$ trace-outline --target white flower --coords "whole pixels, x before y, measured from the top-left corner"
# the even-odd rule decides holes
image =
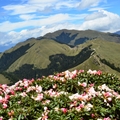
[[[88,92],[90,96],[91,96],[91,95],[95,97],[97,93],[93,87],[91,87]]]
[[[106,84],[101,85],[103,86],[98,86],[98,89],[101,90],[112,91],[107,85],[106,87]]]
[[[42,92],[42,87],[37,85],[36,86],[36,92],[38,93]]]
[[[88,111],[92,110],[90,109],[93,108],[93,105],[89,103],[85,106],[85,110]]]
[[[111,99],[113,98],[109,97],[106,99],[110,102],[113,100]]]

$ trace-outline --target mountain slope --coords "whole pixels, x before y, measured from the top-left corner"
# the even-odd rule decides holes
[[[20,79],[26,78],[28,79],[41,77],[45,75],[46,76],[50,74],[54,74],[55,72],[59,72],[67,70],[79,69],[83,69],[86,70],[91,69],[102,70],[103,72],[107,72],[114,73],[120,76],[120,57],[119,53],[120,49],[119,36],[113,35],[109,36],[108,33],[100,33],[96,31],[92,31],[90,30],[86,31],[86,37],[85,35],[85,31],[80,34],[78,32],[80,31],[75,31],[75,30],[70,33],[69,34],[70,31],[65,30],[63,35],[63,30],[60,31],[56,31],[56,33],[51,34],[51,33],[47,35],[52,35],[52,37],[48,36],[50,37],[50,39],[44,38],[43,37],[35,39],[36,38],[31,38],[25,41],[20,43],[8,50],[3,53],[0,54],[0,73],[10,80],[12,84]],[[96,36],[103,35],[104,39],[106,35],[106,39],[110,37],[112,39],[110,40],[104,40],[100,38],[96,38],[94,35],[96,34]],[[63,39],[55,40],[56,36],[60,36],[61,35],[61,31],[62,31],[62,33]],[[86,40],[81,44],[81,37],[79,36],[84,36],[85,39],[90,38]],[[72,47],[71,48],[70,43],[74,43]],[[77,43],[75,46],[77,38],[78,39],[79,39]],[[113,37],[115,41],[114,43],[113,41]],[[89,36],[88,38],[88,34],[89,32]],[[66,40],[64,43],[64,39]]]
[[[114,33],[120,35],[120,31],[118,31],[116,32]]]
[[[9,84],[10,82],[10,80],[4,76],[5,75],[0,74],[0,84]]]
[[[61,43],[63,43],[74,46],[77,45],[81,44],[88,40],[97,39],[97,38],[102,40],[113,41],[111,42],[116,42],[120,43],[120,35],[115,34],[111,33],[97,32],[99,31],[89,30],[82,31],[74,30],[70,30],[62,29],[64,30],[59,30],[55,32],[51,33],[49,33],[45,35],[42,37],[37,38],[38,40],[40,39],[47,38],[55,40]]]
[[[84,47],[87,45],[92,44],[92,47],[91,48],[95,51],[90,55],[92,56],[81,64],[71,69],[71,70],[78,69],[83,69],[88,70],[89,68],[99,70],[101,70],[105,72],[114,73],[120,76],[120,62],[119,64],[120,57],[119,53],[120,49],[120,44],[112,42],[105,41],[97,39],[98,40],[94,40],[88,41],[85,43],[81,45],[78,45]]]
[[[90,57],[90,53],[91,54],[93,50],[90,49],[90,45],[85,47],[86,48],[80,48],[78,49],[77,47],[73,48],[65,44],[61,44],[53,40],[49,40],[45,39],[39,41],[34,39],[28,41],[26,41],[17,45],[4,53],[2,55],[0,59],[0,65],[1,65],[0,69],[3,74],[8,77],[16,78],[17,80],[25,77],[28,78],[36,77],[40,77],[43,75],[48,75],[58,71],[58,72],[61,71],[74,67],[79,64],[83,62]]]
[[[53,40],[44,39],[39,41],[35,40],[34,41],[32,47],[27,50],[25,54],[24,54],[18,59],[9,67],[8,71],[13,71],[17,69],[21,66],[25,64],[33,64],[36,66],[34,67],[41,68],[46,68],[50,63],[49,56],[58,54],[62,54],[62,53],[66,55],[66,56],[69,55],[69,56],[77,54],[74,51],[74,49],[71,49],[68,45],[62,44],[59,43]],[[27,44],[23,45],[26,46],[26,45]],[[30,42],[31,44],[31,41]]]

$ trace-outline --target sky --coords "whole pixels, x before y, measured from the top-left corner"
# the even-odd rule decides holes
[[[0,0],[0,52],[2,52],[6,50],[20,42],[24,41],[29,38],[34,37],[39,37],[44,35],[49,32],[53,32],[57,30],[64,29],[68,29],[85,30],[89,29],[104,32],[112,32],[112,33],[120,30],[120,11],[119,7],[120,3],[120,0]]]

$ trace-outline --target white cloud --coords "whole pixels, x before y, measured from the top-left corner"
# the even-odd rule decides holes
[[[92,11],[90,12],[95,11],[106,10],[110,7],[108,6],[104,7],[94,7],[89,9],[88,11]]]
[[[5,45],[10,41],[11,44],[15,44],[19,42],[24,41],[29,38],[34,37],[36,37],[34,38],[42,36],[49,32],[53,32],[57,30],[69,28],[70,29],[78,29],[78,25],[72,24],[70,24],[66,22],[62,24],[53,24],[46,26],[44,26],[37,28],[26,30],[28,29],[22,30],[19,32],[12,31],[7,33],[8,34],[1,32],[0,31],[1,42],[0,40],[0,45]]]
[[[36,3],[34,4],[43,4],[48,3],[57,2],[59,0],[29,0],[28,3],[32,4]]]
[[[120,21],[119,23],[120,19],[120,16],[116,14],[103,10],[102,10],[98,12],[98,15],[97,14],[97,13],[89,15],[88,16],[87,22],[86,20],[81,26],[82,29],[88,29],[88,28],[90,29],[102,31],[107,32],[114,32],[120,29]],[[99,17],[97,19],[96,16],[97,16]]]
[[[41,10],[39,11],[44,10],[44,6],[40,5],[33,5],[25,4],[23,5],[11,5],[3,6],[3,8],[7,11],[11,11],[10,15],[15,15],[22,14],[33,13],[37,11],[37,10]]]
[[[105,2],[105,0],[81,0],[81,2],[79,4],[79,8],[81,9],[85,9],[91,7],[95,7],[96,6],[101,2]]]
[[[22,14],[24,15],[20,15],[19,17],[24,20],[29,20],[35,18],[39,18],[34,14]]]
[[[26,14],[30,13],[34,13],[40,11],[38,12],[46,11],[50,12],[46,9],[50,8],[49,9],[52,7],[52,8],[56,8],[54,7],[55,5],[54,1],[56,0],[52,1],[54,0],[51,0],[51,2],[48,2],[44,0],[44,2],[40,2],[43,0],[41,0],[37,2],[37,0],[36,1],[32,1],[30,2],[29,0],[29,2],[25,4],[15,5],[7,5],[2,7],[3,9],[10,12],[9,14],[12,15]]]
[[[5,26],[7,30],[7,26],[9,26],[8,28],[14,27],[14,29],[18,27],[20,28],[20,26],[24,27],[25,26],[31,26],[29,25],[37,26],[33,29],[28,29],[22,30],[19,32],[12,31],[7,33],[8,34],[1,32],[0,34],[1,42],[0,40],[0,45],[9,44],[7,43],[15,44],[21,41],[23,41],[29,38],[33,37],[37,37],[42,36],[47,33],[49,32],[53,32],[57,30],[64,29],[71,29],[84,30],[88,29],[99,30],[107,32],[114,32],[118,30],[120,30],[120,25],[119,20],[120,22],[120,16],[116,14],[103,10],[98,10],[100,11],[90,14],[76,14],[78,15],[70,14],[72,15],[64,14],[58,14],[51,16],[50,16],[47,18],[43,18],[37,21],[38,20],[28,20],[28,22],[21,22],[18,24],[19,23],[12,23],[6,22],[4,28]],[[84,18],[87,20],[82,23],[81,23],[76,24],[72,21],[77,20],[81,21],[83,17]],[[3,29],[1,26],[0,29]],[[17,24],[17,27],[16,25]]]
[[[93,12],[95,13],[90,14],[86,17],[85,18],[86,21],[91,20],[100,19],[98,18],[106,17],[108,15],[104,14],[105,13],[100,10],[98,12]]]
[[[90,29],[108,32],[114,32],[118,30],[120,30],[120,16],[111,12],[106,11],[109,7],[110,6],[101,5],[101,3],[105,3],[107,1],[105,0],[23,0],[22,4],[18,5],[7,5],[2,7],[5,11],[3,12],[7,14],[9,18],[7,20],[0,23],[0,36],[1,40],[0,41],[0,45],[16,44],[17,43],[25,40],[32,37],[38,37],[43,35],[49,32],[53,32],[60,29],[72,29],[83,30]],[[12,17],[13,20],[15,16],[16,17],[18,18],[14,20],[15,22],[10,21]],[[83,14],[79,14],[83,12],[82,10],[83,8],[86,12]],[[16,30],[18,31],[20,32],[16,32]]]
[[[61,1],[57,0],[29,0],[26,4],[16,5],[8,5],[1,7],[5,10],[8,11],[10,11],[10,15],[26,14],[31,13],[39,12],[43,12],[45,11],[50,12],[52,8],[53,10],[62,8],[63,6],[67,8],[76,8],[78,4],[78,2],[71,0],[66,1],[62,0]]]
[[[7,34],[3,32],[0,32],[0,37],[1,41],[0,39],[0,45],[5,45],[5,43],[9,42],[9,38],[12,37]]]
[[[8,21],[1,23],[0,24],[0,31],[6,32],[9,31],[22,28],[33,26],[35,27],[39,27],[44,25],[48,25],[56,23],[63,23],[65,21],[69,20],[70,18],[68,14],[57,14],[49,16],[48,16],[45,18],[37,19],[33,20],[29,20],[20,22],[12,23]]]
[[[72,8],[77,8],[79,4],[78,2],[74,1],[70,0],[72,1],[63,1],[56,3],[55,8],[58,9],[63,8],[61,7]]]

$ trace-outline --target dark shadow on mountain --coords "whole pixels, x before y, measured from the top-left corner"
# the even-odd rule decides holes
[[[3,53],[2,57],[0,59],[0,71],[4,71],[9,68],[9,66],[13,63],[19,58],[25,54],[27,50],[31,47],[28,43],[27,45],[23,46],[22,46],[16,50],[12,52],[8,53]]]
[[[120,35],[116,33],[109,33],[110,36],[115,37],[120,37]]]
[[[91,54],[94,51],[91,49],[91,45],[83,49],[82,50],[80,53],[75,56],[67,56],[63,54],[58,54],[50,56],[49,59],[52,62],[46,67],[48,68],[42,69],[35,68],[33,64],[32,65],[28,64],[25,64],[19,68],[20,69],[15,71],[11,73],[5,73],[7,74],[7,76],[4,74],[5,77],[8,77],[9,75],[9,74],[13,77],[10,79],[10,77],[8,78],[12,81],[10,82],[14,83],[20,79],[27,78],[27,79],[36,78],[41,78],[43,76],[47,76],[51,74],[54,74],[56,72],[61,72],[76,66],[82,63],[89,58]]]
[[[115,64],[113,63],[111,63],[105,59],[100,59],[100,61],[104,64],[108,66],[112,69],[117,71],[120,72],[120,68],[115,66]]]
[[[56,37],[56,41],[59,41],[63,43],[68,44],[70,41],[75,39],[75,38],[78,34],[78,33],[71,36],[69,35],[72,33],[67,33],[63,32],[58,36]]]
[[[83,43],[87,41],[88,40],[90,39],[87,37],[83,37],[85,38],[80,38],[75,41],[74,45],[82,44]]]

